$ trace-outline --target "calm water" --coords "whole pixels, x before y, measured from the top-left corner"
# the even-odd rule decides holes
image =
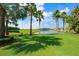
[[[47,31],[39,31],[41,32],[37,32],[33,34],[54,34],[59,33],[57,32],[53,31],[55,32]]]

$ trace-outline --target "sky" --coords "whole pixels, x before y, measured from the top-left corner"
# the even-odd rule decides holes
[[[79,4],[75,3],[36,3],[37,10],[39,10],[43,11],[44,19],[42,19],[41,23],[40,28],[52,28],[50,29],[56,28],[56,23],[54,18],[52,17],[55,10],[59,10],[60,12],[64,12],[64,11],[69,15],[73,9],[74,7],[78,5],[79,7]],[[29,16],[27,17],[23,20],[19,19],[21,20],[18,20],[17,24],[18,22],[18,27],[21,29],[29,29],[30,28],[29,24],[30,26],[30,17]],[[32,24],[33,22],[32,28],[34,29],[38,29],[39,27],[38,28],[38,23],[34,17],[33,16],[33,20]],[[59,27],[63,27],[63,23],[62,19],[59,19]]]

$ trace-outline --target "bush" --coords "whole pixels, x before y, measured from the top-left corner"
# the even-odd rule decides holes
[[[75,32],[78,33],[79,33],[79,26],[78,24],[75,28]]]
[[[59,28],[55,29],[59,32],[61,31],[61,28]]]
[[[19,32],[20,29],[16,27],[8,27],[8,32]]]

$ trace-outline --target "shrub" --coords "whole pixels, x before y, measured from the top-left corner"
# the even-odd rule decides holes
[[[16,27],[8,27],[8,32],[19,32],[20,29]]]

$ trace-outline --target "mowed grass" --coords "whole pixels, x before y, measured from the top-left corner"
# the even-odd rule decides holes
[[[26,34],[29,34],[30,30],[28,29],[22,29],[21,28],[20,33]],[[38,32],[40,30],[36,29],[32,29],[32,33]]]
[[[61,33],[57,34],[45,35],[41,34],[43,35],[40,34],[31,36],[24,34],[26,35],[20,36],[16,36],[18,35],[14,36],[17,40],[18,41],[12,44],[7,45],[2,47],[0,47],[0,55],[3,56],[79,56],[79,35],[78,34],[66,33]]]
[[[29,34],[30,32],[30,30],[28,29],[20,29],[19,32],[10,32],[9,35],[15,35],[23,33],[24,34]],[[39,32],[39,30],[37,29],[32,29],[32,33]]]

